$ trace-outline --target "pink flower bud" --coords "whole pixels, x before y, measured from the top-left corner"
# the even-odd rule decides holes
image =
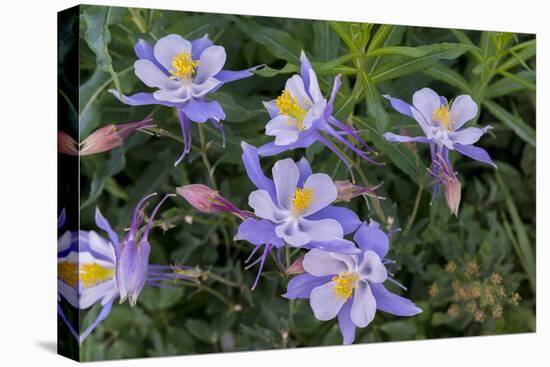
[[[444,194],[448,207],[452,214],[458,217],[458,211],[461,199],[461,184],[459,180],[458,180],[455,175],[454,179],[448,180],[443,182],[445,190]]]
[[[58,153],[63,154],[77,156],[78,154],[78,145],[76,141],[69,135],[63,131],[58,130]]]
[[[365,187],[353,184],[348,180],[336,180],[334,182],[337,189],[337,196],[336,201],[342,201],[349,202],[352,198],[363,195],[367,195],[372,197],[376,197],[381,198],[376,195],[375,190],[380,187],[382,183],[376,186],[370,187]]]
[[[304,269],[303,264],[304,256],[301,256],[289,266],[286,270],[286,274],[291,275],[296,275],[304,273]]]
[[[219,194],[219,192],[205,185],[199,184],[192,184],[177,188],[177,194],[181,196],[185,199],[195,208],[205,213],[224,212],[228,212],[237,216],[242,219],[243,219],[253,216],[253,214],[249,212],[241,210],[229,201]]]
[[[429,171],[432,176],[438,181],[438,184],[442,184],[444,187],[444,195],[449,209],[453,215],[458,216],[458,212],[461,199],[461,184],[456,175],[449,161],[437,153],[436,159],[433,160],[431,169]]]
[[[96,154],[108,151],[123,144],[124,140],[130,136],[134,132],[139,129],[152,126],[154,120],[150,117],[148,117],[142,121],[118,125],[111,124],[103,127],[90,134],[81,144],[80,155],[82,156]]]

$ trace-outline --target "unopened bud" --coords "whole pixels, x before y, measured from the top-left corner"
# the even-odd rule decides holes
[[[303,264],[304,256],[301,256],[288,267],[285,272],[289,275],[295,275],[304,273],[304,269]]]
[[[334,182],[337,189],[337,196],[336,201],[342,201],[349,202],[353,198],[364,195],[381,198],[376,195],[375,190],[381,186],[381,184],[371,187],[365,187],[353,184],[348,180],[336,180]]]
[[[190,204],[195,208],[206,213],[223,212],[227,212],[235,215],[242,219],[250,217],[251,213],[243,211],[238,208],[228,200],[221,196],[219,192],[205,185],[199,184],[192,184],[177,188],[177,194],[183,197]]]
[[[103,127],[90,134],[81,144],[80,155],[83,156],[101,153],[104,152],[109,151],[123,144],[124,140],[130,136],[134,132],[139,129],[152,126],[153,124],[153,119],[149,117],[142,121],[118,125],[112,124]]]
[[[63,154],[77,156],[78,154],[78,144],[70,135],[63,131],[58,130],[58,153]]]

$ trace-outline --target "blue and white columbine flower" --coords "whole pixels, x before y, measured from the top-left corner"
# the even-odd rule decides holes
[[[279,98],[263,103],[271,118],[266,127],[266,135],[274,136],[275,140],[259,148],[259,154],[263,156],[271,156],[289,150],[308,147],[315,142],[319,142],[325,145],[332,151],[350,168],[350,163],[338,150],[328,138],[328,136],[343,144],[369,162],[376,163],[362,151],[349,142],[345,137],[347,135],[351,136],[362,146],[370,151],[369,147],[354,129],[342,123],[332,116],[334,101],[340,85],[340,75],[336,76],[330,96],[328,100],[323,96],[319,86],[316,74],[303,50],[300,57],[301,63],[301,70],[300,75],[293,75],[286,83],[285,88]]]
[[[351,241],[345,240],[343,236],[354,231],[360,223],[356,214],[349,209],[330,205],[337,199],[337,188],[329,176],[322,173],[313,174],[309,165],[305,159],[295,162],[291,159],[286,159],[276,162],[272,170],[273,180],[265,176],[260,165],[257,149],[243,142],[243,160],[248,176],[258,189],[249,195],[249,206],[254,209],[255,218],[247,218],[240,224],[236,239],[250,242],[256,246],[253,253],[265,244],[264,254],[257,261],[261,261],[260,271],[266,256],[273,247],[280,248],[287,244],[292,247],[309,248],[321,248],[336,252],[353,253],[358,251]]]
[[[145,284],[164,287],[163,281],[186,280],[194,281],[192,274],[183,271],[181,267],[176,268],[166,265],[149,265],[150,246],[147,237],[155,214],[166,197],[155,207],[139,239],[135,238],[143,213],[143,204],[151,195],[139,202],[135,211],[128,235],[121,241],[98,209],[95,216],[96,225],[108,234],[109,240],[104,239],[94,231],[65,232],[58,240],[58,313],[71,332],[80,343],[109,315],[115,298],[120,298],[121,303],[127,298],[131,306],[135,305],[138,296]],[[73,307],[80,310],[88,309],[97,303],[102,306],[95,320],[80,334],[64,314],[60,299],[64,299]]]
[[[397,143],[415,142],[431,144],[432,150],[432,160],[436,159],[435,155],[439,154],[443,157],[454,150],[477,161],[495,166],[485,149],[473,146],[491,127],[487,126],[482,128],[474,127],[461,128],[463,125],[477,116],[478,107],[474,100],[468,95],[461,95],[457,97],[449,104],[445,98],[428,88],[423,88],[413,94],[413,104],[411,105],[399,99],[386,95],[392,106],[396,111],[409,117],[414,118],[426,136],[412,137],[387,133],[383,134],[386,140]]]
[[[239,71],[222,70],[226,60],[226,53],[224,47],[216,45],[206,36],[190,42],[177,34],[170,34],[157,41],[153,47],[143,40],[139,40],[135,47],[135,52],[138,58],[134,65],[136,76],[149,87],[157,89],[152,93],[138,93],[131,96],[120,95],[116,90],[110,90],[121,102],[134,106],[157,104],[176,108],[180,121],[184,144],[184,150],[176,162],[176,166],[191,149],[191,137],[190,122],[203,123],[209,120],[224,133],[220,121],[225,118],[225,114],[220,104],[216,101],[209,101],[205,98],[226,83],[252,76],[251,71],[256,68]]]
[[[469,95],[461,95],[457,97],[450,104],[445,98],[428,88],[424,88],[414,93],[412,105],[388,95],[383,96],[389,100],[393,108],[398,112],[416,120],[425,136],[412,137],[390,133],[384,133],[385,140],[395,143],[402,143],[415,142],[429,144],[431,155],[430,173],[436,180],[433,191],[432,200],[438,195],[441,183],[445,188],[445,194],[449,208],[453,214],[457,215],[460,201],[460,185],[449,159],[449,151],[455,151],[480,162],[496,167],[489,155],[484,149],[473,145],[492,127],[488,126],[482,128],[474,127],[462,128],[464,124],[476,117],[478,112],[478,106]]]
[[[390,246],[388,236],[380,229],[378,223],[371,221],[368,225],[364,222],[356,232],[354,239],[361,252],[357,254],[346,254],[330,252],[317,249],[310,250],[304,257],[303,266],[305,273],[295,277],[289,282],[287,292],[284,296],[289,299],[309,299],[311,307],[317,319],[322,321],[331,320],[337,316],[344,344],[354,343],[356,327],[364,328],[375,318],[376,309],[399,316],[414,316],[422,310],[409,300],[388,291],[383,284],[386,280],[395,281],[389,277],[385,265],[389,261],[384,259]]]

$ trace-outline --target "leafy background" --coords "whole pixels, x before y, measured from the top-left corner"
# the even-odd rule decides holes
[[[403,229],[392,237],[389,257],[397,261],[389,269],[409,290],[405,293],[425,311],[413,318],[399,318],[379,312],[368,328],[358,329],[356,343],[525,332],[535,331],[535,35],[398,26],[89,6],[80,7],[80,67],[79,106],[71,110],[79,122],[81,140],[103,125],[136,121],[153,112],[157,126],[146,133],[137,133],[112,152],[81,158],[81,228],[96,229],[92,217],[97,205],[120,234],[129,224],[130,212],[141,197],[151,192],[169,193],[182,184],[201,183],[214,187],[243,209],[253,187],[242,168],[240,141],[258,146],[268,141],[263,132],[268,116],[260,102],[279,96],[286,79],[298,70],[300,50],[306,50],[319,77],[321,88],[326,95],[336,74],[343,74],[343,84],[336,100],[335,117],[353,124],[363,138],[378,150],[377,159],[387,164],[379,168],[356,159],[354,169],[360,185],[383,183],[378,192],[385,200],[357,198],[346,204],[363,219],[374,218],[386,227]],[[257,290],[250,291],[256,269],[244,270],[243,262],[253,246],[232,240],[239,222],[231,216],[200,214],[179,197],[166,204],[152,236],[152,263],[194,265],[201,281],[200,285],[176,284],[176,289],[144,289],[135,308],[116,304],[110,316],[82,345],[81,358],[87,360],[252,350],[341,344],[337,323],[316,321],[306,301],[290,302],[282,298],[288,278],[270,258]],[[123,106],[106,89],[116,88],[127,94],[148,89],[133,74],[133,46],[140,37],[152,42],[172,32],[191,40],[207,34],[217,43],[225,47],[228,57],[226,68],[235,70],[266,63],[255,77],[227,85],[213,95],[225,108],[227,142],[223,148],[219,132],[209,126],[193,127],[193,150],[177,168],[173,164],[182,149],[178,119],[173,109]],[[463,186],[461,208],[457,219],[451,216],[442,197],[430,205],[429,152],[421,145],[390,145],[380,137],[387,131],[421,134],[415,122],[395,113],[381,95],[389,94],[409,101],[414,91],[427,86],[450,98],[466,92],[479,103],[481,112],[476,123],[495,127],[480,143],[496,161],[498,171],[452,153],[452,160]],[[349,174],[333,154],[318,146],[281,155],[297,158],[305,154],[316,171],[328,173],[335,179],[348,179]],[[302,254],[292,249],[284,260],[291,262]],[[94,307],[82,320],[87,324],[99,310]],[[262,159],[264,170],[269,170],[276,158]]]

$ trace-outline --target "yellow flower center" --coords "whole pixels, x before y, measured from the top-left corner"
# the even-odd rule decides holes
[[[80,271],[78,271],[77,264],[70,262],[58,263],[58,277],[68,285],[74,287],[78,282],[80,280],[84,286],[88,288],[100,283],[108,280],[114,277],[115,273],[113,269],[106,268],[96,263],[84,264],[80,267]]]
[[[280,96],[276,100],[276,105],[279,110],[281,114],[289,116],[294,118],[296,125],[300,131],[304,130],[305,126],[303,125],[303,121],[307,112],[299,106],[297,98],[293,96],[288,90],[284,90]],[[293,121],[289,120],[288,123],[293,125]]]
[[[84,286],[88,288],[97,284],[108,280],[114,277],[114,269],[105,268],[95,263],[85,264],[81,266],[80,279],[84,285]]]
[[[334,292],[337,298],[340,298],[345,301],[352,295],[357,281],[358,279],[358,275],[354,273],[348,272],[343,272],[338,275],[333,277],[332,281],[335,283]]]
[[[58,263],[58,277],[71,287],[73,287],[77,284],[78,280],[78,275],[77,266],[75,263],[67,262]]]
[[[195,72],[196,68],[199,64],[199,60],[195,61],[192,58],[190,53],[184,53],[176,54],[172,61],[173,70],[170,70],[171,75],[172,73],[171,79],[180,78],[178,79],[188,80],[192,77]]]
[[[313,194],[313,190],[309,188],[305,188],[301,189],[296,187],[294,194],[292,202],[293,209],[294,213],[299,214],[303,212],[312,202],[314,197]]]
[[[448,105],[441,105],[440,107],[433,110],[432,116],[432,120],[437,122],[444,127],[449,130],[452,129],[451,122],[450,118],[451,118]]]

